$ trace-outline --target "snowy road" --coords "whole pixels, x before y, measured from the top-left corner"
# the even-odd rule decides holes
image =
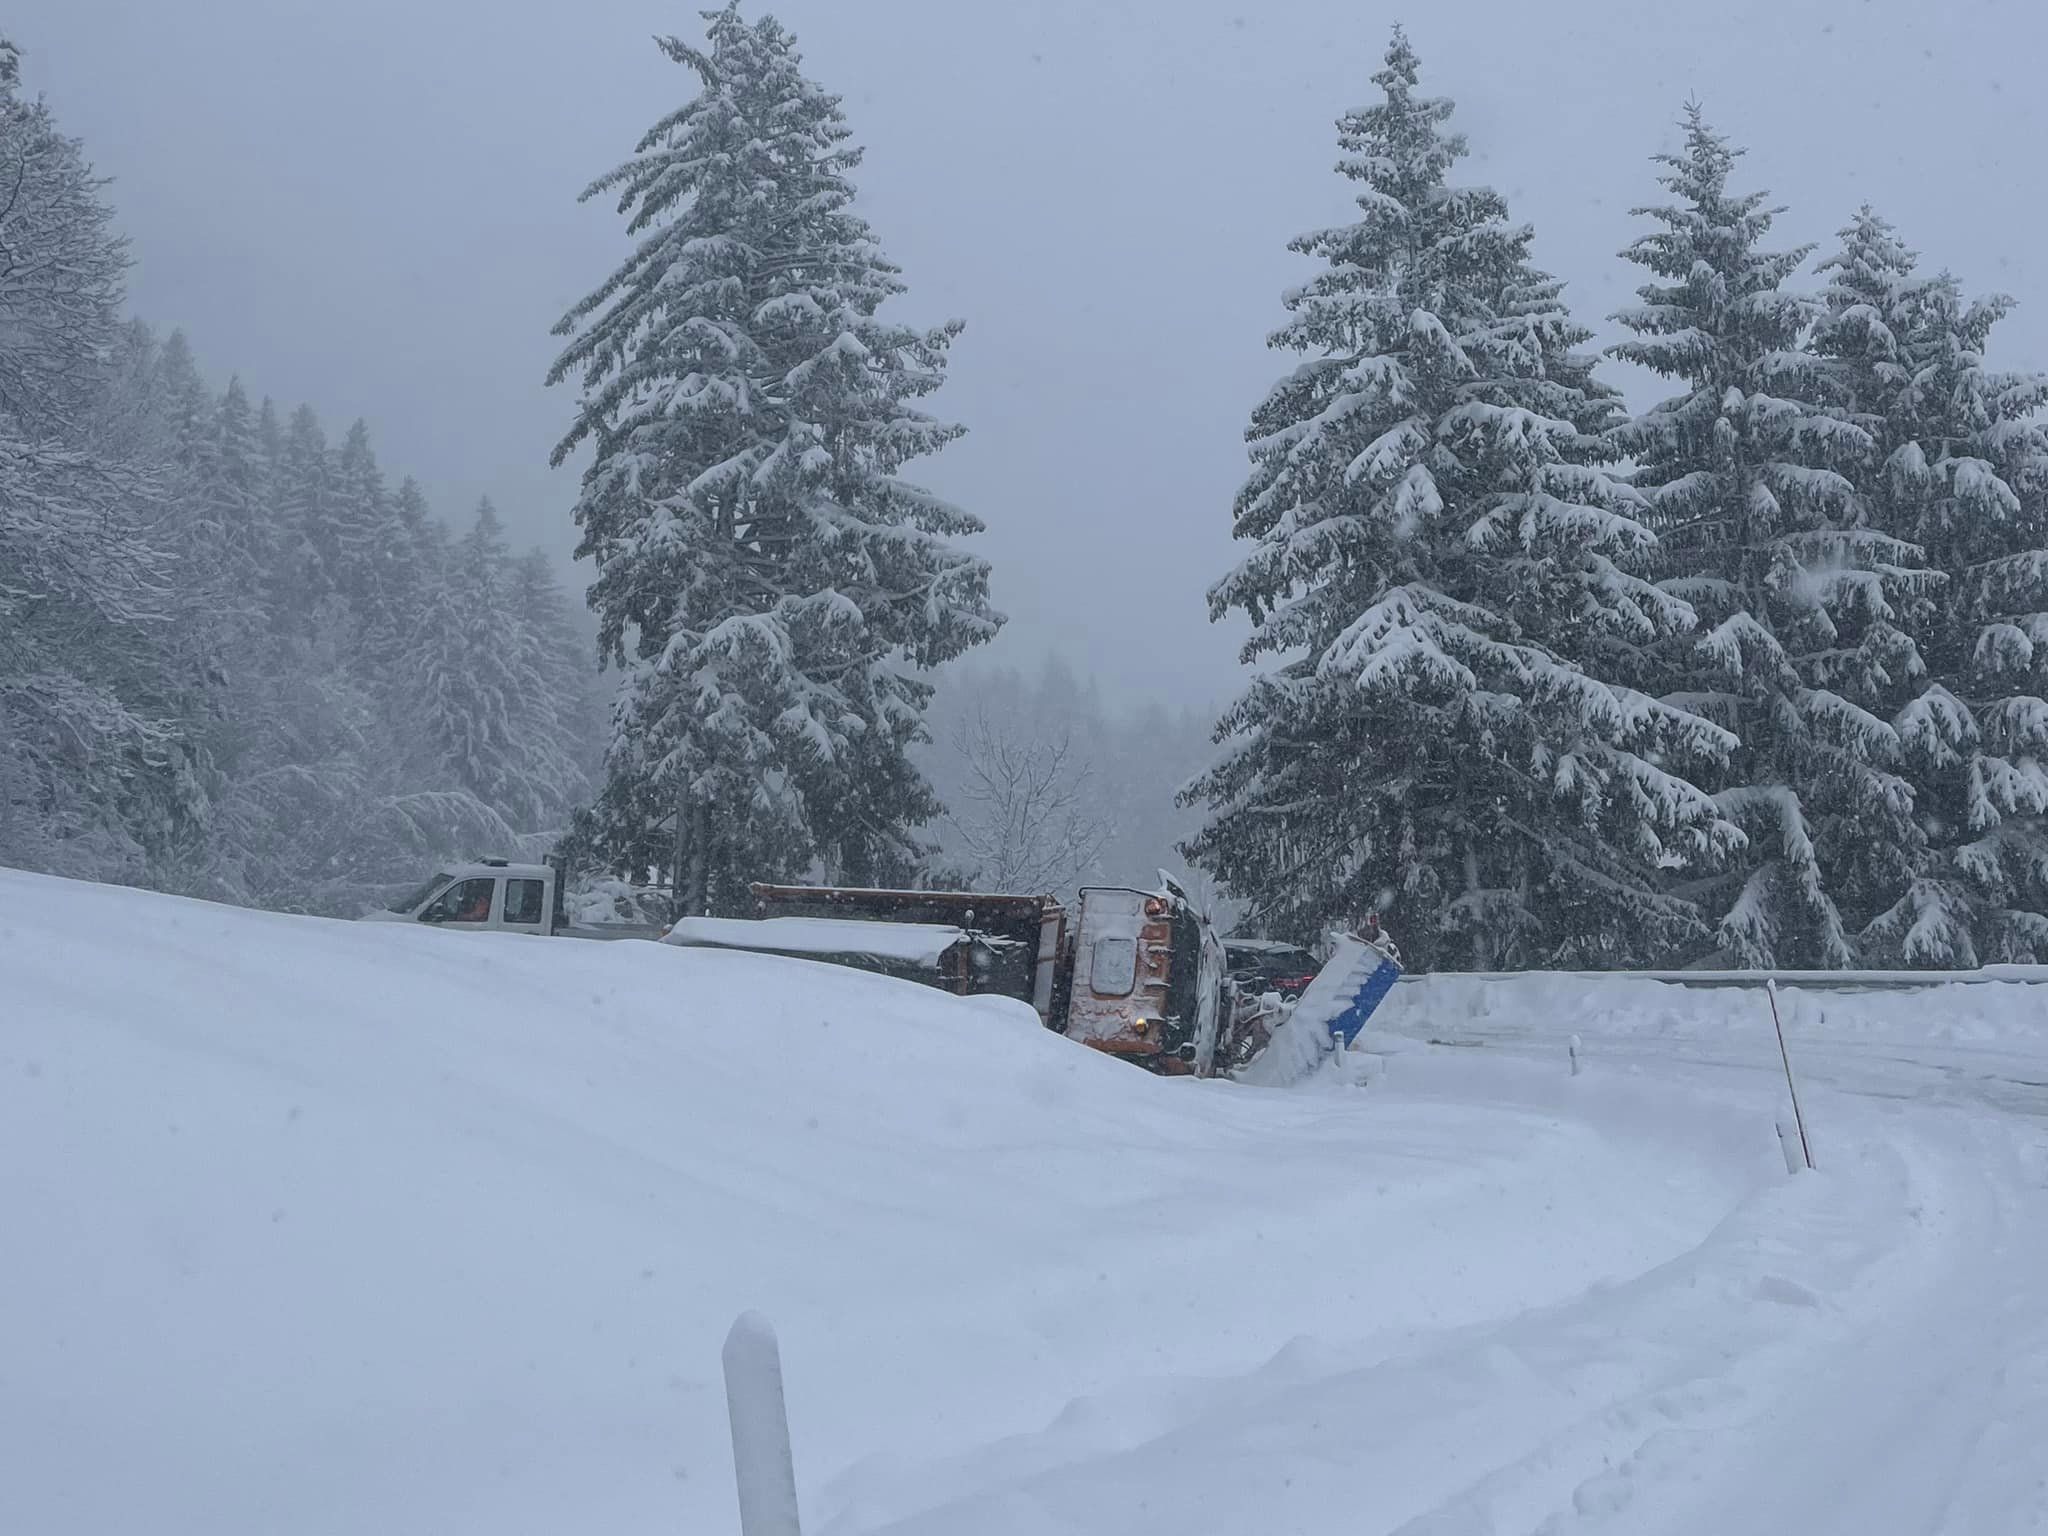
[[[762,1307],[784,1335],[807,1530],[819,1536],[1245,1536],[1585,1532],[2048,1532],[2048,988],[1961,988],[1912,1002],[1797,999],[1789,1021],[1821,1171],[1787,1179],[1771,1129],[1783,1094],[1767,1013],[1743,994],[1445,982],[1397,991],[1380,1082],[1279,1091],[1157,1081],[969,1004],[802,963],[634,946],[478,939],[269,917],[0,873],[0,1222],[11,1235],[0,1279],[0,1529],[54,1536],[132,1530],[205,1535],[734,1531],[716,1349],[736,1311]],[[1563,1039],[1584,1037],[1587,1074],[1566,1076]]]
[[[1083,1532],[1397,1532],[1415,1536],[1622,1531],[1690,1536],[1783,1529],[1818,1536],[2048,1532],[2048,989],[2013,986],[1972,994],[1785,998],[1821,1173],[1763,1180],[1717,1211],[1708,1231],[1641,1270],[1493,1322],[1408,1333],[1347,1311],[1269,1370],[1205,1388],[1165,1432],[1105,1455],[1015,1443],[950,1470],[972,1493],[919,1517],[871,1528],[911,1536],[969,1529],[995,1536]],[[1762,995],[1627,988],[1608,998],[1515,984],[1490,995],[1450,982],[1403,989],[1375,1048],[1390,1057],[1373,1109],[1446,1098],[1501,1107],[1532,1094],[1565,1121],[1599,1126],[1614,1156],[1671,1171],[1687,1161],[1681,1127],[1742,1126],[1764,1147],[1785,1095]],[[1474,1250],[1532,1282],[1537,1265],[1503,1233],[1468,1232]],[[1573,1033],[1585,1047],[1588,1074],[1557,1087]],[[1929,1007],[1965,1013],[1930,1029]]]
[[[1629,1305],[1604,1321],[1621,1338],[1654,1344],[1636,1394],[1616,1404],[1607,1467],[1573,1490],[1572,1511],[1552,1516],[1554,1530],[1996,1533],[2048,1531],[2048,987],[1999,986],[1914,994],[1786,994],[1781,1000],[1821,1171],[1749,1205],[1684,1262],[1644,1277]],[[1565,1033],[1580,1033],[1595,1068],[1652,1091],[1745,1105],[1784,1095],[1762,996],[1726,998],[1617,984],[1565,1008],[1480,1002],[1484,988],[1446,980],[1434,1037],[1537,1060],[1558,1057]],[[1755,1304],[1702,1312],[1700,1289]],[[1664,1340],[1709,1344],[1659,1358]],[[1662,1424],[1674,1393],[1692,1407]]]

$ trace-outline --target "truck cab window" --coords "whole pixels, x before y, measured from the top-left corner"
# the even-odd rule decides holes
[[[466,879],[451,887],[420,915],[422,921],[440,923],[481,923],[489,920],[493,889],[496,883],[492,877]]]
[[[512,879],[507,883],[503,921],[511,925],[538,925],[543,919],[545,882],[537,879]]]
[[[1099,996],[1125,996],[1135,988],[1137,944],[1133,937],[1106,937],[1096,941],[1093,946],[1090,971],[1090,987]]]

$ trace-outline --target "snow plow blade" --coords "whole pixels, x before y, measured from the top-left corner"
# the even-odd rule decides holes
[[[1339,1047],[1349,1049],[1402,973],[1397,960],[1386,949],[1354,936],[1339,937],[1326,963],[1297,1002],[1290,1016],[1276,1029],[1266,1049],[1237,1074],[1239,1080],[1257,1085],[1284,1086],[1310,1074]]]
[[[1340,940],[1325,965],[1298,1001],[1292,1018],[1320,1027],[1326,1035],[1340,1036],[1348,1049],[1401,975],[1399,963],[1383,949],[1367,941],[1348,936]]]

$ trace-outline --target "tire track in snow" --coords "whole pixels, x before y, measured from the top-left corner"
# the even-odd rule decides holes
[[[1960,1531],[1949,1520],[1968,1468],[1994,1418],[2001,1385],[1994,1346],[2006,1308],[1997,1270],[1987,1287],[1973,1258],[1991,1248],[2003,1221],[1996,1189],[1954,1148],[1907,1144],[1904,1217],[1913,1236],[1842,1291],[1813,1296],[1814,1322],[1733,1361],[1720,1379],[1727,1406],[1709,1421],[1654,1433],[1577,1486],[1570,1506],[1533,1527],[1542,1536],[1621,1531],[1690,1536],[1734,1530],[1792,1529],[1813,1535]],[[1832,1247],[1837,1234],[1822,1230],[1816,1252]]]
[[[894,1536],[1201,1533],[1397,1533],[1401,1536],[1583,1536],[1616,1532],[1719,1536],[1728,1531],[1999,1533],[2037,1529],[2043,1496],[2011,1463],[2048,1399],[2048,1349],[2033,1341],[2001,1371],[2001,1346],[2026,1310],[2017,1279],[2045,1274],[2039,1211],[2008,1117],[1854,1101],[1826,1092],[1828,1168],[1763,1189],[1688,1251],[1630,1281],[1497,1323],[1443,1333],[1384,1360],[1325,1343],[1296,1350],[1293,1372],[1222,1384],[1103,1447],[1105,1455],[1006,1479],[991,1465],[995,1489],[880,1529]],[[1682,1077],[1644,1067],[1623,1089],[1651,1101],[1769,1125],[1769,1101],[1749,1074],[1707,1071]],[[1321,1356],[1324,1372],[1303,1378],[1301,1361]]]
[[[1810,1098],[1822,1166],[1863,1178],[1887,1149],[1906,1156],[1912,1198],[1900,1212],[1916,1240],[1853,1294],[1831,1303],[1785,1363],[1763,1355],[1730,1368],[1744,1410],[1699,1426],[1663,1426],[1616,1449],[1536,1530],[1544,1536],[1611,1531],[1707,1536],[1731,1530],[1798,1530],[1805,1536],[1924,1532],[1929,1536],[1997,1536],[2048,1529],[2048,1319],[2040,1298],[2048,1263],[2048,1046],[2025,1029],[1984,1030],[1996,1043],[1868,1031],[1853,1009],[1837,1006],[1800,1019],[1794,1057]],[[1598,1017],[1574,1023],[1593,1044],[1595,1068],[1654,1078],[1687,1068],[1697,1081],[1771,1083],[1777,1074],[1744,1030],[1708,1032],[1681,1023]],[[1452,1035],[1517,1056],[1554,1054],[1563,1033],[1556,1022],[1465,1020]],[[1512,1521],[1474,1529],[1522,1532],[1531,1527]]]

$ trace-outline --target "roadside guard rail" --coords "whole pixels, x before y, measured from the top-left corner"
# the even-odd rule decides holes
[[[2048,965],[1994,965],[1972,970],[1738,970],[1538,971],[1402,973],[1396,984],[1405,985],[1440,979],[1476,981],[1512,981],[1541,977],[1592,982],[1638,980],[1693,987],[1761,987],[1773,982],[1780,988],[1846,992],[1911,990],[1958,984],[2016,983],[2048,986]]]

